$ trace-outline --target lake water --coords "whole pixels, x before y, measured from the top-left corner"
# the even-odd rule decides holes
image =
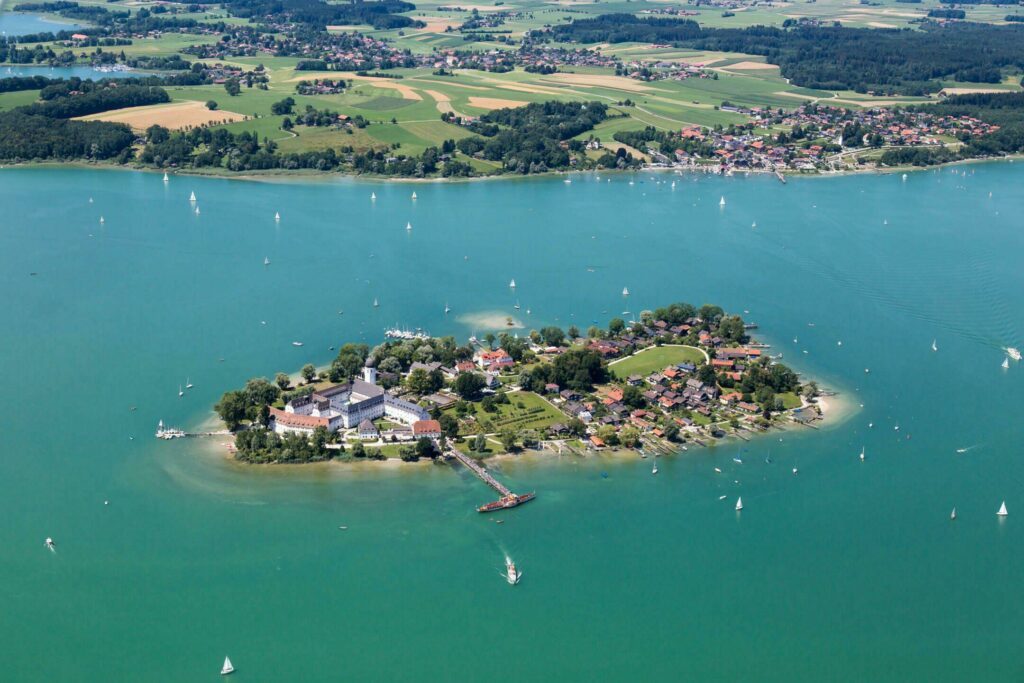
[[[49,32],[70,31],[80,29],[83,25],[72,22],[57,21],[35,14],[18,12],[0,11],[0,33],[9,36],[18,36]]]
[[[0,436],[0,577],[4,680],[213,680],[228,654],[245,680],[488,680],[498,676],[535,680],[1019,680],[1022,672],[1024,467],[1018,442],[1024,366],[1001,369],[1004,346],[1023,346],[1024,165],[1000,163],[910,174],[823,179],[719,178],[625,177],[411,185],[340,181],[272,184],[127,172],[32,168],[0,170],[0,278],[5,296],[0,361],[9,390]],[[464,337],[485,332],[485,318],[512,314],[517,299],[526,327],[599,321],[678,300],[718,303],[761,324],[759,332],[799,370],[842,392],[849,417],[824,429],[796,431],[664,458],[657,478],[640,458],[504,462],[497,468],[514,490],[537,490],[537,501],[496,518],[473,512],[494,494],[466,473],[445,466],[250,468],[225,460],[216,441],[152,439],[157,420],[196,429],[221,393],[251,377],[329,361],[329,346],[348,340],[380,341],[382,329],[396,323]],[[526,573],[514,589],[500,575],[506,552]],[[196,217],[187,200],[193,190],[203,213]],[[59,543],[55,555],[42,546],[47,535]],[[994,514],[1005,498],[1011,517]],[[177,397],[187,377],[196,387]]]
[[[68,78],[77,77],[83,79],[125,78],[146,76],[150,73],[131,70],[127,71],[103,71],[97,68],[89,66],[73,66],[59,67],[16,65],[0,66],[0,79],[21,76],[42,76],[48,78]]]

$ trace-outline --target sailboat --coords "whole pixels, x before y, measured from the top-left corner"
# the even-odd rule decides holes
[[[514,279],[513,278],[510,282],[509,286],[510,288],[514,289],[516,288],[516,284]]]
[[[908,176],[905,172],[903,175],[902,173],[902,180],[905,182],[907,180]]]
[[[269,266],[271,262],[270,263],[269,257],[265,257],[264,262],[263,261],[264,266]]]
[[[417,199],[417,195],[415,191],[413,191],[413,192],[410,199],[415,200]]]
[[[376,196],[374,192],[371,192],[371,201],[372,201],[376,200]]]
[[[195,214],[198,215],[200,214],[200,209],[197,205],[195,209]]]
[[[956,507],[955,506],[952,510],[950,517],[951,520],[955,520],[957,517]]]
[[[373,303],[373,307],[379,307],[379,303],[377,299],[378,298],[374,298]]]
[[[99,220],[100,225],[105,223],[105,221],[104,217],[101,216]]]
[[[189,200],[191,202],[193,202],[197,201],[194,191],[192,192],[191,192]]]
[[[444,310],[445,314],[448,314],[450,311],[451,310],[447,302],[446,302]]]
[[[184,393],[182,389],[181,385],[179,385],[179,394],[178,392],[179,397],[182,397]]]
[[[938,351],[937,342],[934,338],[932,343],[931,348],[933,352]]]
[[[185,389],[189,389],[193,388],[194,385],[190,382],[189,378],[187,376],[186,382]]]
[[[658,475],[658,471],[657,462],[655,458],[653,465],[652,471],[652,475]]]
[[[165,172],[163,176],[163,181],[164,183],[168,183],[169,181],[169,177],[167,173]]]
[[[724,198],[724,196],[723,195],[720,199],[719,206],[725,207],[724,206],[726,205],[726,201]]]
[[[225,659],[221,671],[221,675],[228,675],[234,672],[235,670],[228,656]]]
[[[55,552],[56,548],[55,543],[51,537],[47,537],[44,543],[45,547],[54,552]]]
[[[520,310],[521,307],[519,302],[518,299],[514,306],[515,311],[516,310]]]
[[[406,229],[407,231],[411,231],[412,229],[411,222],[407,222]]]
[[[1002,516],[1003,517],[1008,516],[1008,512],[1006,506],[1005,501],[1003,501],[997,513],[998,516]]]
[[[755,220],[753,223],[752,221],[752,228],[756,228],[757,226],[757,224]]]
[[[629,296],[629,292],[628,288],[624,287],[622,291],[622,295],[625,296]]]
[[[1009,358],[1005,357],[1001,365],[1002,369],[1008,369],[1009,367]]]
[[[279,222],[281,219],[280,213],[279,212],[275,212],[275,214],[274,218],[276,222]]]
[[[742,511],[743,508],[742,499],[741,497],[738,497],[735,507],[736,512],[737,511]]]
[[[863,461],[865,460],[865,449],[866,448],[862,447],[862,450],[859,456],[860,460]]]

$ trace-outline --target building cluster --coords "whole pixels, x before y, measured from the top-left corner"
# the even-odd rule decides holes
[[[791,112],[770,109],[742,108],[724,104],[720,109],[746,115],[751,119],[750,125],[718,130],[693,126],[681,129],[674,140],[677,144],[675,150],[650,146],[647,150],[655,165],[668,166],[711,167],[717,171],[748,170],[784,170],[811,171],[831,168],[836,153],[870,147],[935,146],[951,139],[981,136],[995,132],[1000,127],[969,116],[940,116],[926,112],[886,108],[854,109],[805,105]],[[772,135],[758,134],[754,130],[788,128],[790,132]]]

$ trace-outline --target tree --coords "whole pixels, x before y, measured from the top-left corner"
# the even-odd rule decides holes
[[[245,397],[249,405],[264,406],[269,405],[276,401],[280,394],[279,388],[270,383],[266,378],[253,378],[248,381],[244,389]]]
[[[294,123],[289,117],[285,117],[282,121],[281,126],[282,130],[291,131],[294,127]]]
[[[629,448],[635,448],[640,442],[640,433],[635,427],[624,427],[619,434],[619,439],[622,444],[623,445]]]
[[[466,400],[477,400],[480,396],[485,386],[485,382],[481,376],[474,372],[465,372],[458,375],[453,383],[452,388],[460,397]]]
[[[670,423],[664,427],[663,432],[664,437],[668,440],[674,442],[679,440],[680,433],[680,429],[675,423]]]
[[[458,420],[448,413],[443,413],[438,419],[443,434],[450,439],[454,439],[458,437],[459,429],[459,425]]]
[[[540,334],[547,346],[560,346],[563,342],[565,338],[565,334],[558,326],[548,326],[540,329]]]
[[[488,332],[484,338],[486,343],[489,348],[493,349],[493,345],[496,338],[493,332]]]
[[[625,329],[625,325],[624,321],[620,318],[613,318],[609,323],[609,332],[613,335],[619,335]]]
[[[290,377],[286,373],[282,372],[278,372],[275,376],[275,384],[283,391],[287,389],[290,385]]]
[[[358,458],[362,458],[366,456],[366,451],[364,446],[362,442],[356,442],[352,447],[352,456]]]
[[[415,451],[417,458],[433,458],[436,454],[436,450],[433,441],[426,437],[422,437],[416,441]]]
[[[506,428],[499,433],[499,438],[505,451],[508,452],[513,452],[516,447],[516,434],[512,429]]]
[[[277,102],[274,102],[271,106],[271,113],[275,115],[286,115],[292,113],[295,101],[292,97],[287,97]]]
[[[417,368],[410,373],[406,379],[406,385],[410,391],[420,395],[431,394],[433,390],[430,375],[424,368]]]
[[[217,107],[219,106],[217,102],[213,100],[208,100],[205,105],[209,111],[215,111],[219,108]]]
[[[604,425],[598,429],[597,435],[606,445],[611,446],[619,445],[619,437],[617,432],[613,426],[609,425]]]
[[[572,325],[568,328],[567,333],[570,339],[574,340],[580,337],[580,332],[578,326]]]
[[[805,386],[803,392],[803,396],[808,399],[812,399],[818,396],[819,390],[818,386],[815,381],[809,381]]]
[[[586,433],[586,426],[584,422],[578,418],[571,418],[566,424],[569,433],[581,439]]]
[[[215,410],[219,416],[225,423],[228,429],[233,431],[239,427],[242,421],[246,416],[246,410],[249,405],[244,392],[236,390],[224,393],[221,399],[215,406]]]
[[[478,434],[475,438],[473,444],[475,451],[481,453],[487,451],[487,441],[486,437],[482,434]]]
[[[623,403],[632,408],[641,408],[646,404],[646,400],[644,397],[642,392],[638,386],[628,385],[623,390]]]
[[[305,364],[301,370],[301,374],[307,384],[312,383],[316,377],[316,367],[312,364]]]
[[[231,96],[236,96],[240,94],[241,89],[239,81],[237,78],[230,78],[225,82],[224,86],[227,93]]]

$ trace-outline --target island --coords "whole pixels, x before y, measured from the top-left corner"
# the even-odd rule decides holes
[[[606,329],[547,326],[523,336],[490,333],[460,345],[454,338],[388,331],[392,337],[371,349],[367,344],[344,344],[326,369],[306,364],[296,376],[278,372],[274,379],[251,378],[244,387],[224,393],[214,410],[235,435],[231,449],[236,460],[257,464],[399,459],[403,461],[459,459],[464,462],[527,450],[581,455],[601,451],[658,456],[681,452],[732,435],[743,438],[786,424],[808,424],[821,418],[818,384],[804,381],[750,335],[757,326],[714,305],[675,304],[642,313],[636,322],[613,318]]]

